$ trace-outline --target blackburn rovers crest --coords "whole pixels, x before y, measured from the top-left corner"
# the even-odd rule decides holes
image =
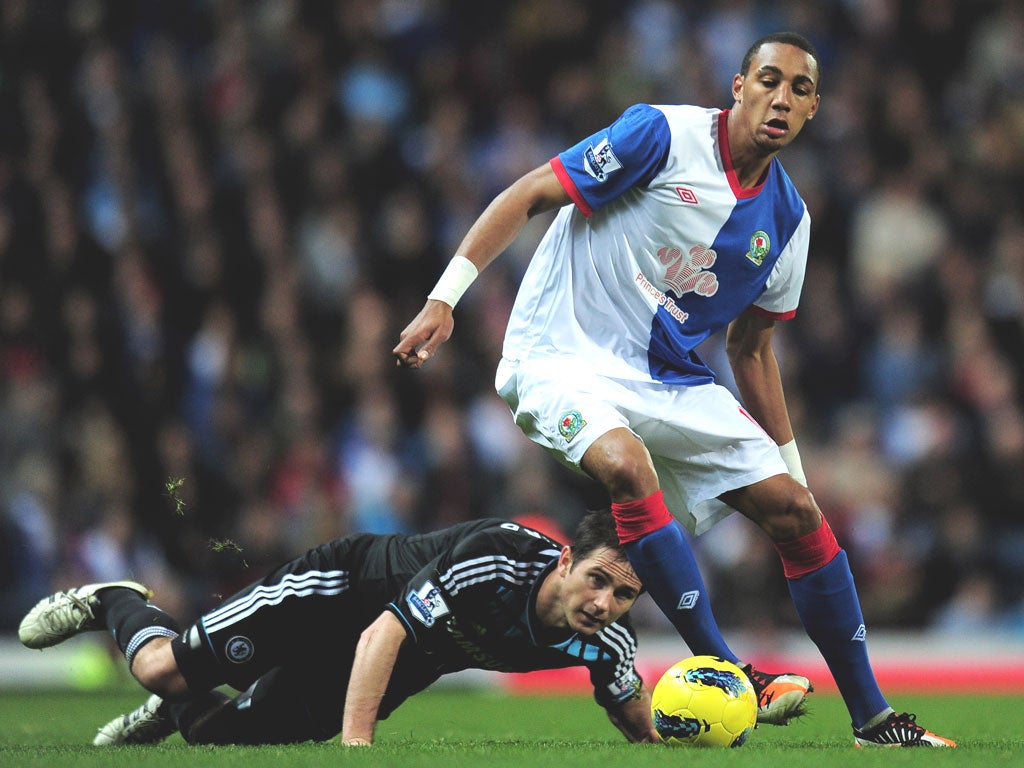
[[[769,253],[771,245],[769,235],[762,230],[758,230],[751,236],[750,243],[750,250],[745,254],[748,259],[760,268],[765,258]]]
[[[587,423],[582,417],[581,413],[577,410],[570,410],[561,416],[559,420],[558,427],[559,432],[569,443],[574,438]]]

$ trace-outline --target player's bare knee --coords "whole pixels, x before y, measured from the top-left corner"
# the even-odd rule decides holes
[[[614,466],[613,471],[605,475],[603,482],[612,499],[638,499],[649,495],[642,476],[636,469],[635,465],[625,462]]]
[[[804,487],[794,482],[793,492],[779,504],[776,509],[764,517],[762,527],[773,541],[786,541],[796,539],[814,531],[821,525],[822,515],[811,493]]]
[[[634,445],[630,443],[604,446],[599,452],[588,451],[584,458],[583,468],[593,477],[604,485],[613,500],[640,499],[654,493],[659,487],[656,473],[649,455],[637,440]]]
[[[165,698],[181,695],[188,691],[179,671],[172,651],[170,638],[161,637],[152,640],[141,647],[132,660],[131,673],[144,688]]]

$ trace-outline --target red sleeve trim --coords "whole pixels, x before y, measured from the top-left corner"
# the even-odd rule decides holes
[[[791,320],[796,314],[796,309],[783,312],[773,312],[754,305],[751,305],[750,310],[761,316],[780,321]]]
[[[559,157],[555,156],[550,160],[550,164],[562,186],[573,202],[586,218],[593,216],[594,211],[584,198],[569,175]]]

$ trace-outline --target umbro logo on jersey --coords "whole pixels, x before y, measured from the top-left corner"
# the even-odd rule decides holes
[[[676,187],[675,191],[676,191],[683,203],[695,205],[699,205],[699,201],[694,191],[687,187]]]
[[[866,642],[866,626],[862,623],[857,630],[851,638],[851,642],[852,641]]]
[[[700,594],[698,590],[692,590],[682,594],[677,607],[678,610],[689,610],[693,608],[698,601]]]

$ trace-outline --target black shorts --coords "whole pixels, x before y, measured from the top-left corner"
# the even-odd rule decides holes
[[[235,701],[245,714],[234,743],[276,743],[329,738],[339,732],[348,678],[360,634],[371,620],[352,586],[347,542],[338,541],[319,547],[283,565],[262,580],[251,585],[208,612],[171,643],[175,659],[191,691],[197,694],[225,684],[245,693]]]

